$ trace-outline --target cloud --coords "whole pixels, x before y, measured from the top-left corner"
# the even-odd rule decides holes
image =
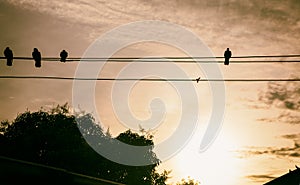
[[[263,175],[250,175],[245,177],[255,182],[262,183],[263,183],[270,180],[277,178],[269,174],[265,174]]]
[[[299,41],[300,35],[300,22],[297,18],[300,16],[299,3],[296,4],[295,0],[279,0],[275,1],[259,0],[247,0],[243,1],[233,0],[206,0],[166,1],[156,0],[150,1],[140,0],[124,1],[92,0],[5,0],[0,3],[2,4],[14,5],[14,16],[7,17],[7,22],[1,22],[5,25],[2,30],[8,30],[7,33],[1,33],[3,42],[15,42],[14,51],[26,55],[30,54],[33,45],[39,47],[45,55],[56,55],[60,48],[66,48],[71,50],[73,56],[82,54],[88,45],[84,37],[88,37],[88,41],[93,40],[106,31],[122,24],[136,21],[153,19],[167,21],[185,26],[193,31],[200,36],[203,41],[211,48],[216,55],[220,55],[227,46],[234,47],[234,54],[238,55],[247,54],[270,54],[274,53],[279,54],[285,52],[291,53],[300,49]],[[53,67],[53,72],[62,71],[62,68]],[[8,9],[5,11],[1,11],[1,14],[12,11]],[[54,95],[45,92],[49,97]],[[288,106],[293,107],[294,105],[287,103]]]
[[[86,0],[70,0],[66,1],[58,0],[52,0],[51,2],[47,0],[8,0],[8,2],[16,6],[21,7],[24,9],[38,11],[44,13],[67,20],[71,22],[79,24],[83,24],[93,26],[106,26],[110,24],[114,24],[113,25],[121,23],[125,21],[132,21],[136,19],[142,15],[148,13],[149,7],[146,3],[140,3],[137,1],[127,2],[126,6],[124,6],[124,2],[112,1]]]
[[[284,111],[278,116],[276,117],[260,118],[256,120],[258,121],[266,123],[284,123],[296,125],[294,124],[300,124],[300,119],[299,112],[297,111]]]
[[[295,140],[300,139],[300,134],[290,134],[286,135],[283,135],[282,138]]]
[[[271,82],[267,84],[269,85],[268,86],[266,91],[260,93],[259,97],[259,101],[270,107],[281,109],[281,112],[279,116],[271,118],[264,118],[258,119],[258,121],[269,122],[282,122],[292,124],[299,124],[300,122],[300,118],[299,114],[300,108],[300,87],[298,83],[299,82],[289,82],[281,83],[275,82]],[[292,77],[290,78],[294,78],[296,77]]]
[[[287,82],[283,84],[281,83],[274,82],[270,82],[266,91],[267,92],[262,93],[260,97],[260,100],[267,104],[271,105],[275,105],[277,107],[292,110],[300,110],[300,87],[298,83],[296,82]],[[294,78],[296,77],[292,77],[290,78]]]
[[[300,132],[299,134],[295,134],[285,135],[281,136],[282,138],[292,140],[294,144],[293,146],[289,147],[280,147],[282,148],[272,147],[262,148],[252,147],[245,151],[239,153],[243,154],[243,155],[239,157],[243,158],[255,155],[274,155],[277,157],[281,157],[285,158],[287,157],[300,158]]]
[[[207,1],[203,0],[171,1],[160,1],[156,0],[152,1],[135,0],[126,2],[122,1],[76,0],[70,0],[66,1],[58,0],[6,0],[12,4],[27,9],[46,13],[77,24],[93,26],[92,33],[94,29],[103,31],[125,23],[150,19],[168,21],[179,24],[191,29],[201,36],[207,44],[219,53],[228,45],[234,47],[237,52],[241,52],[244,50],[254,52],[262,52],[272,51],[276,53],[299,51],[298,40],[294,38],[300,38],[300,23],[298,19],[300,15],[299,6],[294,0],[280,0],[276,1],[258,0],[248,0],[244,1],[228,0],[219,0]]]

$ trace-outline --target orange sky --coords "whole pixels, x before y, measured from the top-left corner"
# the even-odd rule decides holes
[[[0,2],[0,22],[2,26],[0,30],[0,50],[10,45],[16,56],[30,56],[32,49],[37,46],[44,56],[57,56],[62,49],[66,49],[71,57],[81,57],[92,42],[105,33],[118,26],[136,21],[151,20],[162,20],[183,26],[197,35],[205,43],[215,56],[221,56],[226,48],[230,47],[234,55],[259,55],[300,54],[299,40],[300,36],[300,3],[295,0],[278,0],[274,1],[260,0],[229,0],[145,1],[140,0],[128,1],[112,1],[83,0],[79,1],[47,0],[5,0]],[[300,131],[298,124],[289,124],[279,119],[274,119],[283,112],[290,111],[280,106],[269,107],[258,100],[258,95],[268,87],[265,82],[253,83],[225,83],[226,101],[223,126],[215,142],[207,151],[199,154],[199,147],[211,113],[212,103],[212,94],[209,83],[193,84],[198,100],[194,102],[199,108],[199,118],[196,129],[186,147],[162,163],[160,169],[172,170],[170,182],[189,176],[198,180],[205,185],[223,184],[228,185],[234,184],[259,185],[287,172],[300,162],[300,155],[289,156],[292,152],[299,154],[299,147],[293,148],[295,143],[299,143]],[[8,119],[12,120],[17,114],[26,110],[36,110],[41,106],[47,108],[57,104],[72,103],[72,81],[13,80],[0,80],[0,120]],[[137,83],[128,97],[133,115],[140,120],[148,119],[151,115],[149,105],[152,99],[158,97],[164,102],[166,110],[164,120],[155,127],[155,141],[159,143],[169,138],[178,126],[182,110],[178,91],[168,83]],[[224,78],[288,78],[293,75],[299,77],[299,64],[233,64],[229,66],[219,65]],[[9,69],[2,60],[0,64],[0,75],[21,75],[74,76],[78,63],[58,63],[44,62],[41,69],[35,69],[33,62],[15,61],[14,66]],[[95,101],[102,124],[115,135],[127,128],[119,122],[113,111],[111,94],[113,82],[96,82]],[[120,56],[182,56],[186,54],[180,49],[156,43],[143,43],[124,48],[115,55]],[[101,72],[100,77],[115,77],[125,68],[126,64],[107,64]],[[193,64],[182,64],[177,66],[184,71],[192,79],[204,75],[203,69]],[[148,69],[139,69],[131,75],[137,75]],[[162,67],[158,62],[152,66],[158,69]],[[284,153],[284,149],[294,149]]]

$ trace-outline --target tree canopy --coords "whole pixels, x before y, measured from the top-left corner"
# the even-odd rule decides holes
[[[67,104],[47,111],[42,109],[36,112],[25,111],[24,113],[18,115],[12,122],[2,121],[0,125],[0,155],[7,156],[12,158],[19,159],[51,166],[61,168],[75,172],[127,184],[165,185],[169,172],[158,173],[157,168],[160,162],[153,151],[145,151],[142,157],[146,157],[153,161],[152,165],[144,166],[129,166],[116,163],[105,158],[93,150],[88,143],[83,135],[89,137],[106,139],[108,140],[115,139],[131,145],[140,146],[154,146],[152,138],[146,135],[141,135],[128,130],[114,138],[109,134],[104,132],[102,128],[97,124],[91,114],[81,113],[83,114],[71,114]],[[101,145],[101,139],[97,144]]]
[[[148,185],[165,185],[171,171],[165,171],[161,173],[157,172],[157,168],[161,162],[153,151],[154,144],[152,135],[142,130],[141,134],[135,133],[130,130],[120,133],[117,137],[113,138],[109,132],[105,132],[96,122],[92,115],[84,112],[72,114],[68,105],[66,104],[61,106],[59,105],[49,111],[41,109],[35,112],[26,111],[18,115],[12,122],[4,121],[0,122],[0,155],[12,158],[41,164],[64,169],[74,172],[109,180],[130,185],[135,185],[139,184]],[[89,144],[89,140],[97,140],[96,145],[101,145],[103,140],[111,142],[115,139],[127,144],[137,146],[149,146],[150,150],[146,150],[141,156],[152,162],[152,165],[142,166],[129,166],[116,163],[107,159],[99,154]],[[189,178],[175,184],[178,185],[196,185],[200,183]]]
[[[187,179],[182,179],[180,183],[179,181],[176,185],[198,185],[201,183],[197,181],[193,179],[192,180],[189,176]]]

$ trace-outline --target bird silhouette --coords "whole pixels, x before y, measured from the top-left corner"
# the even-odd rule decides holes
[[[227,49],[224,53],[224,59],[225,57],[224,65],[229,65],[230,61],[229,63],[229,59],[232,57],[232,53],[228,47]]]
[[[40,68],[41,66],[41,54],[37,48],[34,48],[33,53],[32,51],[32,56],[35,61],[35,67]]]
[[[7,66],[12,66],[13,60],[13,54],[12,50],[8,47],[4,50],[4,55],[7,60]]]
[[[59,60],[62,62],[66,62],[66,58],[68,57],[68,52],[67,52],[64,50],[62,50],[60,54],[61,59]]]

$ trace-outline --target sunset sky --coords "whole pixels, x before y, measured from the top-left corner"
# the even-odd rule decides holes
[[[182,26],[194,33],[209,47],[214,56],[222,56],[226,48],[230,48],[234,56],[251,55],[275,55],[300,54],[300,0],[171,0],[167,1],[155,0],[148,1],[142,0],[122,1],[92,0],[3,0],[0,3],[0,47],[1,53],[8,45],[13,51],[15,56],[31,57],[31,53],[34,47],[38,48],[44,57],[58,57],[62,49],[68,50],[70,57],[82,57],[89,46],[98,38],[107,32],[119,26],[137,21],[154,20],[165,21]],[[212,94],[209,82],[184,82],[193,84],[199,100],[194,103],[199,107],[199,117],[197,128],[185,148],[162,163],[160,169],[172,170],[170,183],[178,181],[189,176],[205,185],[221,184],[226,185],[260,185],[286,173],[296,165],[300,166],[300,128],[299,107],[290,109],[278,101],[270,105],[258,99],[267,90],[268,84],[264,82],[225,82],[226,94],[225,112],[222,129],[212,146],[204,152],[199,153],[199,147],[211,113],[212,105]],[[0,120],[12,120],[27,109],[34,111],[42,107],[47,108],[68,102],[75,107],[72,103],[73,81],[30,80],[18,79],[0,79]],[[142,82],[135,84],[129,97],[132,114],[141,121],[150,118],[149,103],[154,98],[158,97],[164,102],[166,110],[163,121],[154,128],[156,144],[166,140],[178,126],[181,114],[180,99],[176,90],[167,82]],[[298,63],[278,63],[260,64],[246,63],[244,64],[232,64],[228,66],[218,65],[225,79],[234,78],[252,79],[263,78],[280,79],[300,76]],[[74,77],[78,63],[43,62],[40,69],[35,68],[33,61],[14,61],[13,67],[7,67],[5,61],[1,59],[0,68],[0,76],[11,75],[18,75]],[[114,113],[111,94],[114,83],[98,81],[95,88],[97,112],[105,129],[109,128],[113,135],[128,129]],[[114,56],[131,57],[164,56],[187,56],[178,48],[158,43],[148,42],[129,46],[117,52]],[[116,77],[127,64],[110,63],[105,65],[98,77]],[[192,79],[205,74],[196,64],[179,64],[178,66]],[[294,100],[300,97],[299,82],[290,83],[280,82],[292,89],[299,88],[293,94],[292,90],[287,98]],[[142,71],[147,71],[147,67],[136,69],[132,76],[138,75]],[[163,68],[162,64],[154,62],[153,67],[159,69]],[[283,57],[276,60],[285,60]]]

